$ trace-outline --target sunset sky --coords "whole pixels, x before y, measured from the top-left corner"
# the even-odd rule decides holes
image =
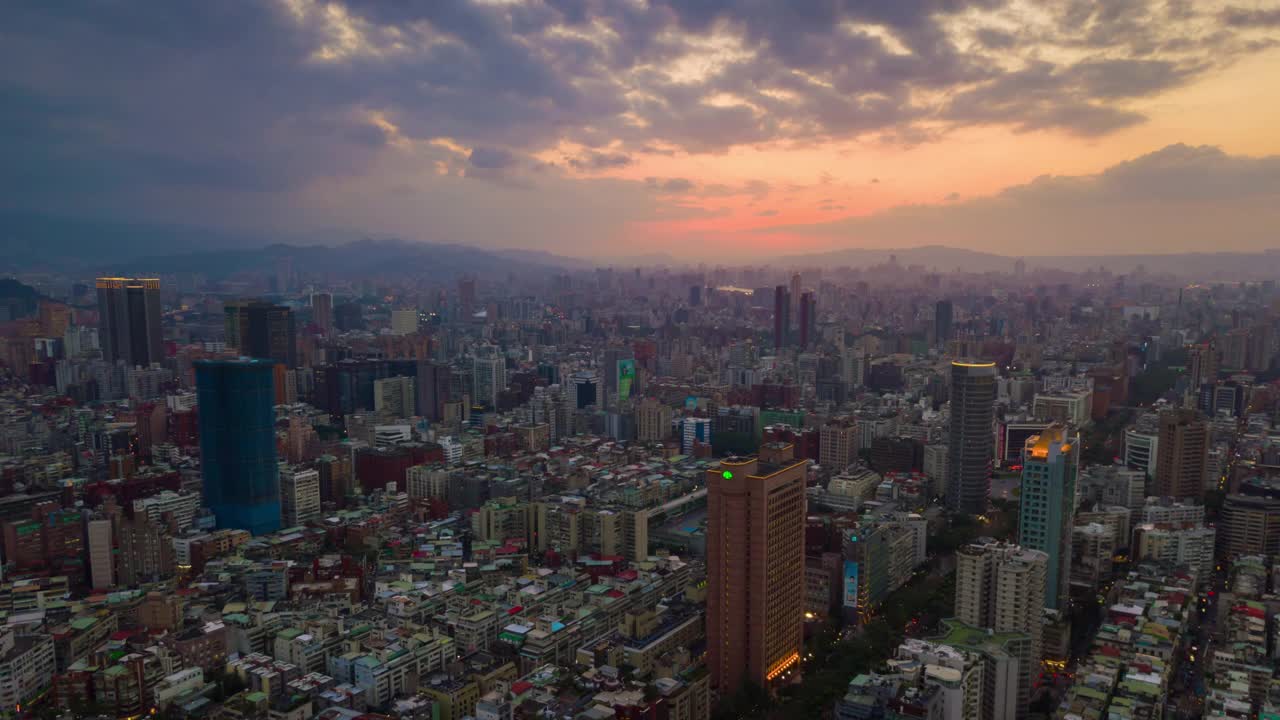
[[[936,0],[457,0],[396,1],[218,0],[213,2],[25,4],[5,8],[0,32],[0,208],[10,211],[221,228],[300,242],[379,236],[614,259],[662,252],[689,260],[744,260],[849,247],[904,247],[939,244],[1017,255],[1280,249],[1280,2]]]

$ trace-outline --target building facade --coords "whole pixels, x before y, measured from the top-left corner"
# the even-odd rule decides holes
[[[281,519],[273,408],[273,369],[270,361],[250,360],[196,362],[196,372],[203,481],[206,504],[215,514],[219,527],[247,529],[256,536],[279,529]]]
[[[160,292],[160,280],[155,278],[133,278],[106,277],[96,279],[100,328],[99,340],[104,360],[111,363],[123,360],[129,367],[138,366],[146,367],[163,359]]]
[[[994,439],[992,428],[997,388],[997,372],[994,362],[952,362],[951,373],[949,451],[946,488],[946,505],[950,510],[972,514],[982,514],[986,510],[989,491]]]
[[[1209,423],[1195,411],[1187,409],[1178,409],[1161,412],[1159,418],[1157,461],[1153,494],[1178,499],[1203,497],[1204,476],[1210,438]]]
[[[1026,442],[1021,485],[1019,521],[1019,544],[1026,549],[1043,551],[1048,557],[1047,582],[1044,594],[1045,607],[1056,610],[1064,608],[1068,593],[1076,491],[1078,472],[1079,444],[1077,437],[1060,424],[1054,424]]]
[[[774,442],[761,447],[760,456],[740,461],[725,461],[708,472],[708,595],[707,602],[709,667],[713,685],[726,697],[748,682],[765,688],[797,669],[803,644],[804,580],[804,516],[805,460],[794,460],[792,446]]]

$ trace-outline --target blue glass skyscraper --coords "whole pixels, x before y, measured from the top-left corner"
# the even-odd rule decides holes
[[[1044,597],[1045,607],[1056,610],[1063,609],[1067,598],[1071,555],[1071,535],[1074,519],[1079,450],[1078,438],[1056,422],[1037,435],[1028,438],[1025,448],[1021,487],[1019,527],[1019,543],[1024,549],[1041,550],[1049,556]]]
[[[273,363],[268,360],[240,360],[200,361],[195,363],[200,434],[201,457],[205,502],[215,515],[219,527],[247,529],[255,536],[280,529],[281,520],[274,424]]]

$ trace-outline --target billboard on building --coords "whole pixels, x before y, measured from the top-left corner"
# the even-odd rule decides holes
[[[620,402],[629,399],[635,378],[636,371],[634,359],[622,359],[617,362],[617,371],[618,375],[617,379],[618,397]]]
[[[851,609],[856,609],[858,597],[858,563],[855,561],[844,560],[843,583],[843,599],[842,604],[844,608]]]

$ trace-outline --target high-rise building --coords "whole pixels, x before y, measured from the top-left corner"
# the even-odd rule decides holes
[[[1154,478],[1158,469],[1159,432],[1155,414],[1148,414],[1143,416],[1131,427],[1124,431],[1124,463],[1129,469],[1142,471],[1147,478]]]
[[[1215,341],[1211,340],[1209,342],[1188,348],[1188,366],[1189,386],[1193,392],[1203,385],[1215,382],[1218,376],[1219,364],[1218,350]]]
[[[17,627],[11,626],[0,631],[0,707],[6,708],[6,714],[14,710],[20,717],[23,706],[40,699],[52,690],[57,668],[54,637],[47,633],[27,633]]]
[[[280,467],[280,487],[282,522],[287,527],[296,527],[319,518],[321,513],[320,480],[319,473],[316,469]]]
[[[1024,453],[1019,516],[1019,544],[1025,549],[1042,551],[1048,556],[1047,583],[1044,593],[1045,607],[1056,610],[1064,609],[1068,594],[1071,559],[1072,536],[1078,468],[1079,446],[1078,437],[1069,433],[1066,426],[1054,424],[1027,440]]]
[[[1113,560],[1116,548],[1115,539],[1116,534],[1113,529],[1101,523],[1094,522],[1073,527],[1071,533],[1071,553],[1070,582],[1072,586],[1086,589],[1090,593],[1097,593],[1102,584],[1109,578],[1113,570]]]
[[[392,311],[391,316],[390,328],[393,334],[398,335],[410,335],[418,332],[419,316],[417,310],[413,309],[400,309]]]
[[[993,455],[994,436],[992,427],[997,389],[997,372],[994,362],[963,362],[952,362],[950,398],[950,424],[948,448],[948,479],[946,483],[946,505],[950,510],[980,515],[985,512],[990,485],[990,471]]]
[[[1252,480],[1241,484],[1239,493],[1229,495],[1224,499],[1218,531],[1218,544],[1227,557],[1232,558],[1243,555],[1257,555],[1280,556],[1280,484],[1268,481]]]
[[[697,444],[710,445],[712,440],[712,430],[710,418],[686,417],[680,420],[681,453],[686,455],[693,453]]]
[[[1028,717],[1029,707],[1021,699],[1023,669],[1032,655],[1031,640],[1027,634],[1015,631],[997,632],[955,619],[944,619],[942,623],[943,634],[932,641],[962,652],[971,653],[982,659],[982,689],[977,713],[968,707],[959,720],[1012,720]],[[945,717],[949,720],[956,720],[949,707]]]
[[[803,286],[801,274],[797,272],[792,275],[790,282],[789,294],[788,298],[789,302],[790,317],[795,318],[798,314],[798,302],[801,295]]]
[[[333,307],[333,321],[336,328],[341,331],[363,330],[365,325],[362,306],[357,302],[347,302]]]
[[[236,348],[242,355],[259,359],[270,359],[289,368],[297,367],[295,320],[291,308],[263,301],[246,300],[228,303],[224,306],[226,343],[230,347]]]
[[[920,639],[908,638],[898,647],[895,660],[890,661],[890,666],[900,671],[917,668],[921,671],[926,685],[938,687],[943,697],[942,720],[978,720],[982,717],[984,684],[983,679],[984,662],[981,655]]]
[[[325,335],[331,334],[333,330],[333,299],[331,294],[327,293],[316,293],[311,296],[313,323],[318,326]]]
[[[442,417],[442,404],[451,399],[450,389],[451,383],[451,371],[448,366],[425,360],[418,362],[415,383],[417,402],[416,413],[433,422],[438,422]]]
[[[1202,497],[1210,435],[1208,422],[1195,411],[1188,409],[1174,409],[1161,412],[1159,417],[1158,456],[1153,494],[1178,499]]]
[[[791,305],[790,294],[785,285],[779,285],[775,288],[774,311],[774,349],[779,349],[787,345],[790,332]]]
[[[505,359],[497,355],[474,358],[473,367],[473,403],[493,409],[498,408],[498,395],[507,387]]]
[[[268,361],[243,359],[195,362],[203,481],[206,504],[215,514],[219,527],[246,529],[257,536],[280,528],[280,504],[274,423],[272,364]]]
[[[722,696],[730,696],[746,682],[766,687],[798,670],[803,642],[804,580],[805,460],[795,460],[791,444],[772,443],[761,446],[759,457],[725,461],[708,472],[708,562],[707,632],[711,680]]]
[[[407,492],[410,498],[432,498],[447,499],[450,472],[442,468],[429,465],[418,465],[409,468],[406,472],[406,478]]]
[[[636,404],[635,409],[636,441],[643,443],[649,443],[660,442],[670,437],[673,412],[671,407],[654,398],[645,398]]]
[[[633,350],[624,348],[608,348],[602,354],[602,371],[604,387],[603,405],[613,408],[630,398],[635,391],[636,363]]]
[[[384,413],[394,418],[407,418],[414,415],[416,399],[415,378],[398,376],[374,381],[374,410],[378,413]]]
[[[1044,597],[1048,558],[1045,553],[989,540],[961,548],[957,553],[957,569],[955,611],[957,619],[966,624],[996,633],[1020,633],[1029,637],[1031,642],[1026,652],[1019,657],[1018,716],[1025,715],[1029,706],[1032,687],[1037,676],[1041,657]]]
[[[594,371],[580,371],[571,375],[570,382],[572,389],[573,408],[579,410],[601,403],[602,397],[601,385],[599,376]]]
[[[190,528],[199,512],[201,499],[198,494],[165,490],[155,495],[134,500],[132,505],[134,514],[146,515],[151,521],[160,524],[170,525],[177,534]]]
[[[827,470],[833,473],[841,473],[858,458],[860,431],[857,422],[847,417],[842,418],[833,418],[823,425],[820,430],[819,453],[819,462]]]
[[[1216,528],[1197,526],[1163,526],[1147,523],[1138,525],[1134,530],[1135,541],[1131,550],[1132,557],[1137,561],[1148,561],[1162,563],[1171,568],[1186,566],[1193,568],[1203,579],[1209,577],[1213,571]],[[1240,507],[1234,504],[1231,509],[1234,514]],[[1224,533],[1229,541],[1230,527]],[[1280,534],[1280,522],[1276,522],[1276,529]],[[1226,512],[1226,505],[1224,501],[1224,516]],[[1227,521],[1235,521],[1234,516]],[[1280,521],[1280,512],[1276,517]]]
[[[129,366],[148,366],[163,359],[163,339],[161,321],[160,280],[153,278],[131,278],[106,277],[97,279],[99,314],[99,341],[105,360],[112,363],[123,360]]]
[[[470,322],[475,314],[476,298],[476,279],[472,276],[465,276],[459,279],[458,284],[459,304],[460,320],[464,322]]]
[[[805,292],[800,295],[798,308],[799,334],[799,346],[803,349],[808,348],[810,344],[816,341],[816,301],[812,292]]]
[[[135,513],[131,518],[120,516],[115,526],[119,533],[117,572],[120,585],[127,587],[135,587],[140,584],[154,582],[172,577],[176,571],[173,537],[166,524],[154,522],[144,514]]]
[[[109,590],[115,587],[114,558],[114,542],[112,528],[112,520],[108,518],[99,518],[88,521],[87,534],[89,549],[91,588],[95,590]]]
[[[952,339],[953,315],[953,305],[951,300],[938,300],[935,306],[935,316],[934,321],[935,329],[936,343],[940,345],[944,344]]]
[[[872,617],[890,594],[901,587],[912,578],[912,571],[928,560],[925,549],[927,526],[922,517],[903,514],[899,518],[866,516],[842,538],[842,552],[845,563],[855,563],[856,571],[846,574],[845,594],[857,597],[853,609],[866,620]],[[843,606],[849,608],[850,604],[847,598]]]

